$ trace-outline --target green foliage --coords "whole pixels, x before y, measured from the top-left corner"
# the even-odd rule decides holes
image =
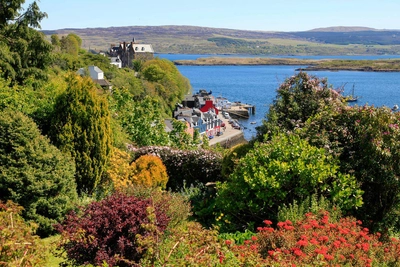
[[[135,59],[137,60],[133,60],[132,65],[133,65],[133,69],[134,71],[139,73],[140,72],[142,71],[143,67],[143,61],[139,59]]]
[[[179,191],[186,184],[188,185],[201,183],[205,184],[209,182],[221,181],[221,165],[222,155],[217,152],[199,149],[200,150],[183,150],[173,149],[169,147],[147,147],[135,148],[131,147],[131,150],[134,154],[135,159],[143,155],[151,154],[159,156],[162,160],[167,169],[169,179],[166,187],[175,191]]]
[[[227,182],[217,184],[218,195],[216,201],[216,206],[226,215],[221,221],[230,222],[222,226],[234,229],[240,229],[253,223],[260,224],[260,218],[275,218],[280,205],[291,203],[295,200],[301,201],[314,193],[325,195],[333,202],[345,210],[362,205],[361,196],[362,192],[358,187],[354,177],[340,173],[334,159],[330,156],[326,156],[324,150],[312,146],[295,135],[282,135],[274,136],[269,142],[262,144],[256,144],[253,150],[247,153],[241,160]]]
[[[226,178],[230,177],[229,176],[234,170],[238,163],[240,159],[246,155],[248,151],[252,148],[251,144],[247,143],[248,144],[241,144],[233,147],[229,149],[227,153],[224,155],[222,163],[222,175]]]
[[[68,34],[67,36],[63,36],[61,39],[61,50],[62,52],[76,56],[77,56],[80,48],[79,40],[74,37],[77,35]]]
[[[103,96],[99,96],[96,91],[95,86],[89,78],[82,78],[76,75],[71,74],[66,78],[67,86],[66,91],[56,98],[56,102],[52,116],[52,121],[49,135],[54,144],[66,153],[70,154],[74,160],[76,165],[76,177],[78,193],[80,194],[84,192],[92,193],[94,189],[98,184],[106,167],[111,151],[111,140],[110,119],[107,101]]]
[[[386,228],[395,228],[400,229],[398,216],[400,201],[399,197],[400,189],[399,177],[400,173],[400,113],[394,113],[388,108],[365,107],[349,107],[340,109],[336,112],[322,112],[309,121],[301,134],[308,139],[313,145],[326,148],[327,153],[337,156],[340,160],[340,168],[343,173],[353,173],[364,192],[363,197],[364,204],[361,209],[352,211],[356,217],[361,219],[373,230],[378,230],[382,231]]]
[[[21,212],[23,208],[10,201],[4,203],[0,202],[0,266],[21,267],[31,267],[36,266],[40,267],[44,265],[46,255],[44,247],[39,237],[34,235],[35,229],[35,225],[26,223],[21,216]]]
[[[145,90],[153,96],[158,99],[162,100],[162,111],[169,115],[178,103],[183,99],[184,95],[190,92],[191,88],[188,79],[183,76],[172,62],[168,60],[155,58],[157,59],[146,61],[143,66],[142,74],[145,80],[152,82],[150,83],[144,83]]]
[[[279,207],[277,219],[282,222],[287,220],[291,221],[295,223],[304,219],[305,219],[306,214],[310,212],[316,214],[320,213],[321,211],[325,211],[329,212],[331,221],[334,222],[338,222],[341,217],[342,213],[339,207],[332,205],[332,203],[322,195],[318,198],[317,194],[314,194],[302,200],[304,201],[299,202],[295,200],[291,203],[287,205],[285,204]]]
[[[169,191],[159,190],[159,188],[145,187],[137,185],[133,186],[127,186],[121,189],[120,191],[129,196],[133,196],[140,199],[146,199],[151,198],[154,204],[161,205],[167,203],[167,208],[166,213],[169,219],[167,230],[172,229],[186,223],[188,219],[191,214],[191,206],[189,201],[187,197],[182,195],[178,193],[174,193]]]
[[[120,121],[122,126],[128,135],[131,142],[138,146],[161,145],[167,145],[169,141],[168,135],[165,130],[164,120],[162,118],[159,102],[149,97],[145,97],[142,101],[131,103],[131,106],[125,106],[126,110],[122,112],[119,116]]]
[[[24,13],[20,14],[24,1],[1,1],[0,6],[2,7],[0,12],[1,16],[0,23],[0,66],[2,70],[1,76],[11,80],[12,83],[17,83],[22,84],[27,78],[31,76],[35,79],[44,80],[47,78],[44,71],[50,62],[50,53],[53,47],[45,38],[43,34],[32,28],[40,28],[40,21],[48,15],[40,11],[36,2],[31,3]]]
[[[44,136],[41,136],[37,127],[33,121],[17,111],[7,109],[2,112],[0,119],[0,200],[11,200],[24,207],[23,217],[28,220],[32,220],[39,224],[38,233],[43,236],[53,233],[53,224],[61,221],[66,212],[73,208],[72,205],[76,198],[76,186],[74,180],[74,165],[70,158],[59,151],[56,147],[52,146]]]
[[[186,149],[197,148],[196,140],[194,136],[192,137],[187,131],[187,122],[173,119],[172,122],[173,130],[169,133],[169,137],[172,148],[173,147],[181,149]]]
[[[265,134],[273,134],[280,131],[284,132],[303,127],[304,123],[311,117],[324,110],[333,110],[344,105],[341,99],[341,95],[330,87],[325,79],[321,80],[317,77],[311,76],[304,72],[299,73],[287,79],[278,88],[276,98],[271,106],[267,115],[267,120],[263,122],[263,126],[258,127],[257,134],[259,140],[263,141]]]

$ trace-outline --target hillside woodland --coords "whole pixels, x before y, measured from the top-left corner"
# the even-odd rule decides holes
[[[400,113],[385,108],[348,106],[340,91],[330,87],[326,80],[301,72],[285,80],[277,90],[277,95],[254,141],[228,149],[208,147],[207,140],[200,141],[198,135],[187,135],[183,124],[174,121],[174,131],[166,133],[163,121],[191,89],[189,81],[181,75],[172,62],[158,58],[134,62],[134,69],[118,69],[103,55],[89,53],[82,49],[82,38],[72,31],[64,35],[52,34],[49,39],[37,29],[45,15],[34,1],[24,12],[21,8],[24,1],[1,1],[0,34],[0,226],[0,266],[329,266],[399,266],[400,258],[400,180]],[[103,89],[86,76],[77,74],[78,70],[94,65],[102,69],[112,88]]]

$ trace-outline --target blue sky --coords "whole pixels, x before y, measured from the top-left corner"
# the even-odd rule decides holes
[[[275,31],[303,31],[321,27],[340,26],[362,26],[380,29],[400,29],[400,0],[394,0],[261,0],[204,0],[200,1],[186,0],[90,0],[40,0],[38,3],[42,11],[48,13],[48,18],[43,20],[41,24],[43,30],[52,30],[66,28],[84,28],[122,26],[149,26],[172,25],[185,25],[248,30]],[[27,0],[26,4],[31,4],[32,0]]]

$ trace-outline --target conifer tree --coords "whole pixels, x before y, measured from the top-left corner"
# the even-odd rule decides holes
[[[76,177],[78,193],[92,193],[94,189],[99,182],[107,164],[111,149],[111,136],[110,119],[107,101],[103,97],[98,95],[95,86],[89,78],[83,78],[72,74],[67,77],[67,90],[57,98],[52,119],[51,127],[49,135],[55,145],[63,151],[71,154],[75,161],[76,167]]]
[[[61,221],[66,213],[72,208],[72,203],[76,198],[76,187],[74,179],[74,164],[68,156],[64,155],[55,147],[42,135],[34,122],[20,112],[9,109],[4,109],[0,118],[0,200],[3,201],[11,200],[24,208],[23,215],[25,219],[34,221],[39,224],[38,233],[43,236],[50,234],[53,230],[52,225]]]

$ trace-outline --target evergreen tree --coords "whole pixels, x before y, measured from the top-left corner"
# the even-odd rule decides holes
[[[14,83],[18,83],[22,84],[30,75],[39,80],[47,79],[44,70],[50,63],[50,54],[52,47],[50,43],[46,40],[44,35],[31,27],[40,28],[40,21],[48,15],[43,12],[41,12],[36,2],[33,2],[24,13],[19,13],[22,9],[22,5],[25,1],[21,0],[17,1],[8,1],[0,0],[0,63],[1,75],[10,79]]]
[[[39,224],[38,233],[43,236],[49,234],[53,231],[52,225],[60,221],[69,210],[72,209],[72,203],[76,198],[76,187],[74,179],[74,165],[69,157],[65,156],[42,135],[33,121],[21,113],[10,109],[4,109],[0,118],[0,200],[4,201],[11,200],[24,207],[23,215],[25,219],[32,220]]]
[[[111,149],[111,140],[110,119],[107,101],[104,97],[98,95],[94,85],[89,78],[82,78],[76,75],[72,74],[66,79],[68,85],[66,91],[57,97],[49,135],[54,144],[62,150],[71,154],[75,161],[76,167],[76,177],[78,193],[86,192],[90,194],[99,182],[107,164]]]

